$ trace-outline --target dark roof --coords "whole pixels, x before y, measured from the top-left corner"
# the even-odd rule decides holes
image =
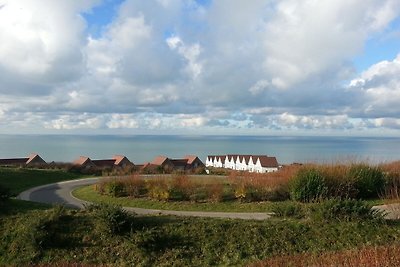
[[[0,165],[17,165],[26,164],[29,159],[30,158],[10,158],[8,159],[0,159]]]
[[[114,159],[103,159],[101,160],[92,160],[92,164],[93,163],[98,167],[113,167],[115,164],[116,160]]]
[[[170,160],[171,162],[174,166],[175,167],[186,167],[187,163],[188,165],[188,160],[186,159],[172,159]]]
[[[262,167],[277,167],[279,166],[277,161],[275,157],[261,156],[258,157],[258,158]]]

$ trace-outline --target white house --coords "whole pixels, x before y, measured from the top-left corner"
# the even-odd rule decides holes
[[[207,156],[206,161],[206,167],[211,167],[222,168],[224,167],[225,157],[226,156],[216,156],[212,155],[214,156]]]
[[[259,155],[261,156],[253,155],[227,155],[223,156],[208,156],[206,160],[206,166],[210,166],[220,168],[224,168],[242,171],[256,172],[259,173],[273,172],[278,171],[279,167],[278,163],[275,157],[269,157],[265,155]]]
[[[205,167],[213,167],[214,165],[214,160],[215,156],[207,156],[205,165],[207,166]]]
[[[259,173],[263,173],[272,172],[278,171],[279,167],[278,163],[275,157],[259,156],[258,155],[257,160],[254,166],[254,171]]]

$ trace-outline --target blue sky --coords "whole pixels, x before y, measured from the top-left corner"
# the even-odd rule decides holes
[[[186,1],[182,0],[94,0],[82,1],[60,0],[0,0],[0,102],[0,133],[67,134],[71,133],[108,134],[237,134],[278,135],[342,135],[399,136],[400,130],[400,2],[396,0],[324,0],[318,1],[274,0],[219,0]]]

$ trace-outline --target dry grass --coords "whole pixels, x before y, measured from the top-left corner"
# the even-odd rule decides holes
[[[328,267],[332,266],[355,267],[361,266],[366,267],[385,267],[400,266],[400,245],[390,245],[392,246],[368,247],[362,248],[358,250],[348,250],[339,252],[325,253],[318,255],[308,253],[291,256],[282,256],[271,258],[267,260],[249,265],[250,267],[283,266],[294,266],[292,267],[301,266]]]

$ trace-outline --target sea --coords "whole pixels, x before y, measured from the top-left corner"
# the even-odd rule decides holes
[[[352,161],[365,161],[377,163],[400,160],[400,138],[392,137],[352,137],[300,136],[296,137],[292,136],[209,136],[157,135],[94,135],[0,135],[0,158],[26,157],[32,153],[38,153],[46,162],[72,162],[80,156],[86,156],[92,159],[107,159],[115,155],[124,155],[136,164],[140,164],[151,161],[155,156],[164,155],[171,158],[178,158],[188,155],[196,155],[205,162],[207,155],[246,154],[275,156],[280,164],[303,163],[315,162],[320,163],[332,163]]]

